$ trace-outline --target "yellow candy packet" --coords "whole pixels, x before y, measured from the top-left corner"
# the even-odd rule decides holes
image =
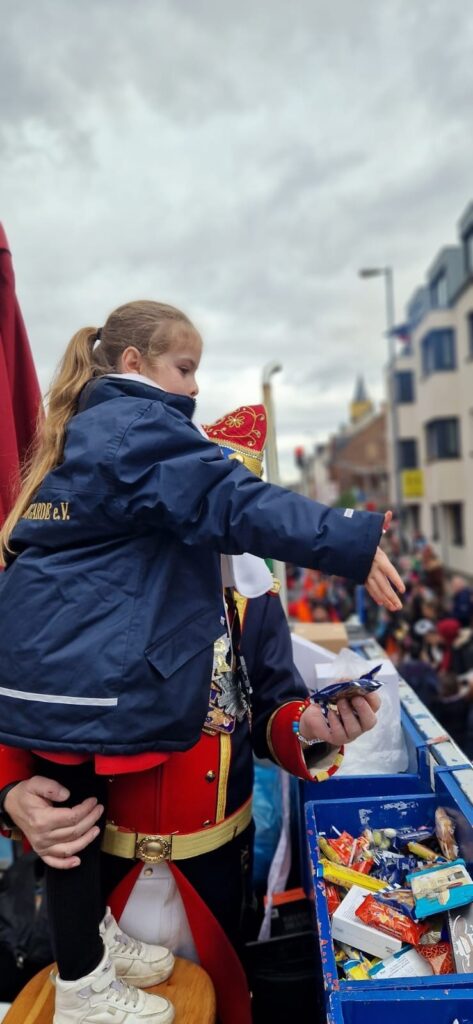
[[[347,867],[331,862],[325,858],[321,858],[321,863],[323,871],[323,878],[328,881],[348,889],[353,885],[356,885],[371,892],[379,892],[387,888],[386,882],[382,880],[366,875]]]

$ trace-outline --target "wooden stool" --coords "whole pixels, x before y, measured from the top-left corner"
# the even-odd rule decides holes
[[[177,958],[172,976],[166,981],[148,990],[167,998],[172,1002],[176,1011],[175,1024],[216,1024],[216,1002],[214,989],[210,978],[201,967],[188,960]],[[47,967],[31,979],[17,997],[4,1018],[3,1024],[52,1024],[54,1008],[54,989],[49,979],[51,967]]]

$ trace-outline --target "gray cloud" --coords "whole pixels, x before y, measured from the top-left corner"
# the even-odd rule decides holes
[[[285,373],[275,383],[279,440],[285,472],[291,475],[291,450],[298,438],[307,443],[320,439],[344,418],[356,374],[362,371],[375,398],[382,396],[384,306],[381,282],[360,282],[355,273],[362,263],[394,264],[399,313],[441,245],[455,240],[455,223],[472,194],[473,137],[471,129],[473,14],[469,0],[434,0],[428,6],[396,0],[384,5],[374,0],[277,0],[256,6],[249,0],[179,0],[82,0],[80,5],[57,0],[4,4],[0,53],[2,101],[0,120],[0,213],[12,245],[20,297],[41,379],[45,385],[68,337],[83,323],[99,324],[111,308],[129,298],[155,296],[181,305],[195,320],[207,338],[198,413],[209,420],[238,402],[259,400],[261,368],[270,358],[282,361]]]

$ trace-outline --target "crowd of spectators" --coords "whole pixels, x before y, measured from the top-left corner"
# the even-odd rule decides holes
[[[383,542],[407,587],[402,610],[392,615],[366,599],[362,613],[368,632],[375,637],[406,680],[469,759],[473,759],[473,587],[463,576],[447,574],[436,552],[420,533],[410,540],[404,537],[401,544],[399,535],[394,528]],[[318,622],[343,621],[360,610],[355,589],[343,580],[326,578],[316,571],[303,571],[289,566],[288,573],[289,614],[293,619]]]

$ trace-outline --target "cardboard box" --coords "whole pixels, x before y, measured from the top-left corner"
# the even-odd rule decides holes
[[[307,687],[311,690],[315,690],[317,687],[316,665],[324,663],[329,663],[335,659],[336,655],[332,652],[316,644],[293,632],[291,636],[293,657],[294,663]]]
[[[360,906],[368,895],[365,889],[355,885],[350,889],[340,905],[334,913],[332,919],[332,938],[343,943],[384,960],[400,950],[403,945],[402,941],[362,922],[355,914],[356,909]]]
[[[377,981],[395,977],[424,977],[433,975],[433,971],[429,962],[412,947],[403,947],[399,952],[394,954],[386,960],[379,963],[369,971],[369,976]]]
[[[349,642],[347,632],[343,623],[296,623],[292,631],[296,634],[337,654],[343,647],[347,647]]]

